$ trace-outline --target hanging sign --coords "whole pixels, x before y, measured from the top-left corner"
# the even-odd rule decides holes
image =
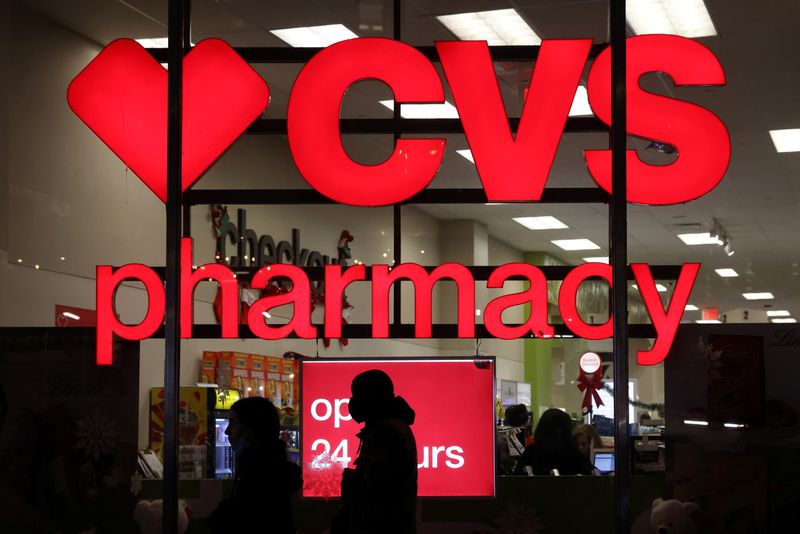
[[[443,103],[445,91],[435,66],[420,52],[406,43],[380,38],[357,38],[333,44],[317,53],[300,71],[288,99],[287,136],[296,168],[312,187],[337,202],[359,206],[379,206],[402,202],[427,187],[440,167],[446,146],[445,139],[405,137],[397,141],[393,154],[379,165],[363,165],[350,159],[342,146],[339,125],[340,103],[348,87],[365,78],[380,80],[390,87],[397,103]],[[510,131],[486,41],[437,41],[436,49],[489,202],[535,202],[541,197],[592,43],[591,39],[545,40],[540,46],[516,134]],[[647,165],[634,150],[627,151],[628,201],[646,204],[679,204],[707,194],[722,179],[730,159],[730,138],[724,124],[710,111],[692,103],[646,92],[638,84],[644,74],[663,71],[681,86],[723,85],[726,77],[718,60],[708,48],[695,41],[674,35],[644,35],[627,39],[628,133],[676,146],[677,160],[667,165]],[[67,93],[70,107],[162,200],[166,200],[167,73],[137,42],[122,38],[109,44],[72,82]],[[182,190],[187,190],[269,105],[269,88],[263,79],[225,42],[211,38],[196,45],[184,59]],[[136,341],[151,336],[163,322],[165,303],[164,285],[154,270],[138,263],[117,268],[97,267],[97,362],[110,364],[113,335]],[[458,290],[458,337],[475,337],[475,287],[469,269],[451,262],[429,271],[417,264],[371,266],[373,337],[389,337],[389,289],[399,279],[414,282],[416,337],[431,337],[431,290],[440,279],[455,280]],[[547,279],[534,265],[514,263],[498,267],[487,280],[488,288],[502,288],[510,277],[530,282],[527,290],[497,297],[486,306],[483,320],[488,331],[497,338],[552,337],[554,328],[548,323]],[[257,299],[248,312],[248,328],[263,339],[316,338],[317,330],[310,322],[310,284],[302,268],[284,264],[263,267],[253,275],[251,288],[263,288],[275,278],[291,280],[293,290]],[[699,263],[685,263],[665,311],[648,264],[630,265],[657,335],[651,349],[637,352],[640,365],[656,365],[666,357],[699,269]],[[222,337],[238,337],[238,299],[236,278],[228,266],[217,263],[193,269],[191,238],[183,240],[181,254],[181,336],[191,337],[193,290],[200,281],[211,279],[221,284]],[[611,266],[589,263],[573,268],[562,283],[557,302],[564,322],[575,335],[593,340],[612,336],[612,318],[602,325],[587,324],[578,314],[575,295],[582,281],[595,276],[611,281]],[[342,293],[349,284],[367,280],[365,266],[325,266],[325,338],[341,338]],[[611,126],[610,49],[604,50],[591,64],[587,83],[588,99],[598,119]],[[114,312],[114,293],[121,282],[132,278],[144,284],[150,307],[139,325],[122,324]],[[585,150],[584,155],[590,175],[606,192],[611,190],[611,150]],[[293,303],[293,315],[286,325],[267,325],[263,318],[268,309]],[[530,315],[523,325],[507,325],[500,319],[505,308],[529,304]]]
[[[416,413],[412,427],[417,447],[419,496],[455,496],[494,497],[494,388],[495,384],[494,361],[490,359],[445,358],[441,359],[360,359],[354,360],[330,359],[302,360],[300,376],[303,395],[301,422],[301,452],[305,497],[339,497],[343,468],[352,467],[359,448],[359,440],[356,436],[361,427],[349,414],[350,385],[354,377],[365,370],[378,369],[387,373],[393,381],[395,394],[403,397]],[[458,421],[447,421],[448,408],[456,408]]]

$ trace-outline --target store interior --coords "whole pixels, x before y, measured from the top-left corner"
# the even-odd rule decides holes
[[[628,261],[677,266],[693,261],[703,264],[666,364],[639,366],[636,352],[650,348],[653,338],[629,338],[631,432],[644,446],[633,482],[632,513],[637,532],[646,532],[651,503],[657,496],[701,503],[709,526],[763,532],[799,524],[800,487],[797,482],[798,406],[790,379],[800,338],[792,322],[800,311],[799,152],[778,152],[769,131],[800,127],[797,64],[785,51],[796,49],[800,11],[792,0],[776,0],[763,6],[743,1],[704,0],[716,33],[697,38],[720,59],[728,80],[722,87],[675,87],[667,75],[646,75],[642,88],[707,107],[722,119],[731,135],[732,159],[726,176],[712,192],[685,205],[628,207]],[[115,38],[154,39],[166,37],[167,3],[147,0],[108,1],[0,0],[0,57],[7,82],[0,85],[0,302],[4,373],[0,378],[10,400],[22,387],[36,393],[33,411],[66,402],[84,424],[116,425],[109,439],[127,453],[125,468],[135,470],[136,452],[153,449],[154,405],[164,381],[164,340],[160,337],[115,345],[115,370],[92,370],[96,266],[136,263],[157,267],[165,264],[165,210],[162,202],[70,111],[65,94],[72,79]],[[299,440],[300,383],[298,355],[305,358],[493,358],[496,422],[503,426],[504,408],[521,403],[530,411],[532,427],[546,409],[561,408],[578,424],[607,416],[602,449],[613,448],[613,340],[452,338],[382,339],[219,339],[201,334],[181,341],[180,384],[203,394],[235,387],[221,360],[247,355],[247,382],[239,383],[242,397],[266,390],[283,410],[288,440]],[[453,262],[471,266],[496,266],[518,261],[543,266],[572,266],[609,257],[607,203],[409,204],[402,206],[401,262],[432,266]],[[589,479],[498,477],[492,499],[427,499],[420,514],[432,532],[458,532],[518,513],[552,532],[589,532],[561,501],[579,503],[604,526],[613,522],[613,474]],[[393,264],[395,217],[392,207],[362,208],[335,204],[309,205],[225,204],[230,223],[321,256],[336,257],[346,231],[351,264]],[[392,37],[392,3],[386,0],[292,2],[275,11],[254,0],[192,1],[192,42],[216,36],[236,47],[289,47],[270,30],[341,23],[359,37]],[[421,46],[457,37],[437,15],[512,8],[543,38],[591,37],[595,43],[607,43],[607,1],[464,1],[404,1],[403,42]],[[293,162],[285,135],[247,133],[195,184],[194,189],[309,189]],[[594,188],[582,151],[609,147],[606,131],[564,133],[546,187]],[[225,261],[238,247],[229,240],[221,252],[214,206],[194,205],[189,216],[196,265]],[[429,188],[480,188],[464,134],[447,134],[445,160]],[[198,518],[213,509],[231,482],[186,462],[181,490]],[[391,90],[377,81],[359,81],[342,103],[342,118],[391,118]],[[264,120],[285,118],[291,88],[301,63],[259,63],[252,66],[269,83],[271,98]],[[522,61],[495,65],[508,116],[519,116],[532,66]],[[390,154],[394,141],[391,134],[344,134],[346,153],[363,164],[378,164]],[[608,286],[601,281],[582,285],[577,307],[586,322],[600,325],[608,319]],[[116,291],[115,310],[123,323],[138,323],[149,303],[142,285],[125,281]],[[588,352],[599,354],[602,404],[585,413],[579,359]],[[369,283],[355,283],[347,289],[347,323],[369,324],[373,315]],[[433,324],[454,324],[457,310],[454,285],[443,281],[432,291]],[[194,295],[194,325],[216,325],[217,283],[200,283]],[[322,531],[334,502],[298,498],[294,508],[308,532]],[[493,298],[523,290],[523,282],[509,281],[503,289],[489,289],[481,279],[475,285],[475,323]],[[649,164],[669,164],[676,156],[642,138],[629,137],[629,144]],[[650,323],[637,288],[629,286],[629,323]],[[413,286],[401,285],[401,323],[414,324]],[[548,281],[549,321],[559,325],[558,280]],[[514,218],[551,217],[562,226],[532,231]],[[594,249],[573,251],[558,248],[554,240],[591,239]],[[292,318],[289,306],[272,309],[266,323],[279,326]],[[159,498],[160,482],[144,479],[137,498]],[[280,367],[281,380],[260,379],[257,368],[271,363]],[[0,434],[0,466],[7,459],[17,437]],[[528,311],[519,305],[502,314],[507,323],[523,323]],[[706,233],[706,244],[689,246],[678,235]],[[59,378],[81,384],[78,392],[53,390]],[[668,306],[676,280],[663,279],[662,301]],[[4,479],[0,495],[23,500]],[[720,371],[731,387],[708,386]],[[718,453],[713,475],[700,467]],[[316,306],[311,321],[322,323],[324,306]],[[64,326],[76,328],[72,339],[55,332]],[[727,411],[710,400],[716,395],[728,399]],[[770,293],[771,299],[749,300],[751,293]],[[133,472],[113,475],[126,485]],[[73,404],[63,400],[73,393],[82,400]],[[685,422],[703,420],[708,428]],[[592,116],[576,109],[573,117]]]

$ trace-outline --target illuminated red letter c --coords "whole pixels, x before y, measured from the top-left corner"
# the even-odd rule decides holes
[[[383,38],[359,38],[336,43],[319,52],[306,64],[297,77],[289,101],[287,123],[289,145],[296,165],[307,182],[324,195],[340,203],[361,206],[387,205],[403,201],[423,189],[432,179],[442,162],[445,139],[405,139],[397,141],[394,153],[380,165],[362,165],[352,160],[345,151],[340,138],[339,117],[342,98],[351,84],[364,79],[377,79],[386,83],[393,90],[396,102],[440,103],[444,101],[444,91],[435,68],[421,53],[407,44]]]

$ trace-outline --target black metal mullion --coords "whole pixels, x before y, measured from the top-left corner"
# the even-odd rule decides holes
[[[209,204],[250,205],[284,205],[288,204],[299,205],[336,204],[336,202],[313,189],[228,189],[224,190],[214,189],[189,189],[184,194],[184,204],[189,205]],[[461,189],[443,188],[428,188],[411,197],[404,205],[415,204],[483,204],[488,202],[485,191],[478,188]],[[598,187],[588,188],[545,188],[538,204],[553,203],[609,203],[610,195]]]
[[[246,61],[250,63],[306,63],[315,55],[323,49],[319,48],[265,47],[234,47],[235,51]],[[492,46],[488,48],[493,61],[535,61],[540,50],[540,46]],[[416,49],[432,62],[439,62],[439,56],[434,46],[415,46]],[[165,62],[167,58],[167,53],[165,49],[149,48],[147,50],[155,59],[161,63]],[[606,48],[607,44],[593,44],[589,53],[589,59],[594,59]]]
[[[400,265],[402,262],[402,204],[395,204],[393,207],[393,265]],[[393,39],[397,41],[402,41],[402,27],[403,7],[402,0],[393,0]],[[402,324],[402,298],[401,283],[399,282],[394,284],[393,303],[393,323],[396,327]],[[398,141],[401,137],[401,123],[402,119],[401,110],[401,104],[394,102],[392,123],[394,144],[395,147]]]
[[[339,120],[340,131],[342,135],[351,134],[464,134],[463,124],[460,119],[410,119],[399,117],[394,117],[389,119],[373,118],[343,118]],[[584,133],[593,132],[608,133],[610,128],[597,117],[570,117],[565,121],[564,133]],[[287,119],[272,118],[270,119],[259,119],[251,124],[246,133],[250,135],[287,135]],[[516,134],[520,121],[520,117],[509,117],[508,121],[511,132]]]
[[[166,303],[164,332],[165,342],[164,386],[165,390],[164,433],[164,446],[162,450],[164,465],[164,477],[162,533],[177,533],[178,483],[178,418],[180,379],[180,258],[182,187],[182,112],[183,58],[189,46],[189,36],[190,0],[170,0],[168,18],[168,96],[167,172],[166,229]]]
[[[615,513],[615,532],[629,534],[631,530],[630,501],[631,476],[630,471],[630,448],[628,418],[628,392],[629,368],[628,361],[627,286],[627,188],[626,149],[627,126],[626,93],[626,9],[625,0],[609,0],[609,10],[611,53],[612,126],[611,131],[612,169],[612,192],[609,210],[610,257],[612,268],[612,280],[611,301],[613,320],[614,411],[615,415],[614,435],[615,477],[614,491]]]

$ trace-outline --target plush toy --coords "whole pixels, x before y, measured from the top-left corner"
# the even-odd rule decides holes
[[[682,502],[674,499],[666,500],[658,498],[653,501],[651,512],[650,521],[652,532],[656,534],[696,534],[699,517],[699,508],[695,503],[687,502]]]

